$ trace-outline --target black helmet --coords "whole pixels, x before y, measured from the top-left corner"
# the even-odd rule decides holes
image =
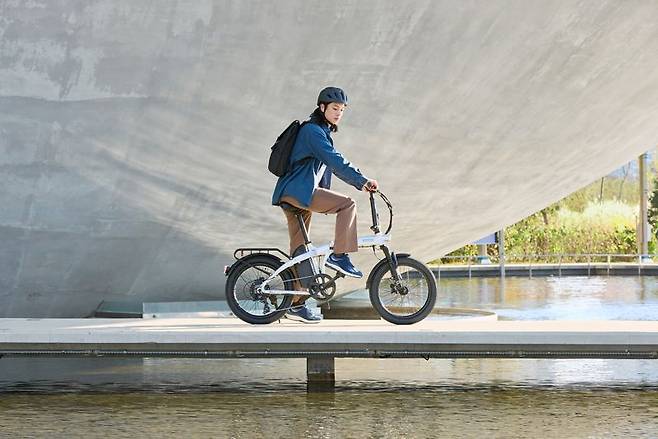
[[[348,101],[347,97],[345,93],[342,89],[335,87],[325,87],[319,94],[317,102],[318,107],[322,103],[326,104],[335,102],[347,105]]]

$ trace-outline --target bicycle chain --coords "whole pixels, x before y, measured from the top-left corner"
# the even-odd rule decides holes
[[[332,277],[326,274],[320,273],[313,276],[307,276],[285,280],[287,282],[305,279],[309,279],[314,278],[318,276],[324,276],[328,277],[333,284],[332,287],[334,291],[327,297],[323,299],[313,296],[309,291],[307,296],[316,300],[317,305],[321,306],[325,304],[330,302],[334,297],[335,291],[336,286],[335,281],[342,276]],[[291,305],[290,307],[284,308],[276,308],[276,311],[288,311],[300,305]]]

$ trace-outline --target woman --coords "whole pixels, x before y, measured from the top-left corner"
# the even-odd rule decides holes
[[[335,232],[334,251],[327,260],[327,266],[348,276],[359,278],[363,275],[350,261],[348,253],[358,252],[357,234],[356,205],[354,200],[347,196],[330,190],[331,178],[332,174],[359,190],[374,191],[379,187],[376,180],[367,178],[334,148],[331,133],[336,132],[348,102],[346,94],[340,88],[328,87],[320,92],[317,101],[317,107],[310,117],[309,121],[301,127],[290,157],[292,170],[278,179],[272,198],[272,204],[277,205],[284,202],[305,210],[304,222],[308,231],[312,212],[337,214]],[[293,302],[294,307],[287,313],[286,317],[307,322],[314,322],[322,319],[318,316],[314,316],[310,310],[302,305],[307,296],[296,296]],[[284,210],[288,225],[290,240],[290,255],[294,254],[300,245],[304,244],[303,236],[294,214]]]

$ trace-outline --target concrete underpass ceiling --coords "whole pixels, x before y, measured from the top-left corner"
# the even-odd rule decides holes
[[[235,247],[256,245],[288,247],[283,214],[269,203],[274,180],[265,165],[273,139],[291,120],[311,113],[319,89],[329,84],[346,88],[351,102],[334,142],[340,151],[370,178],[376,178],[395,206],[394,246],[427,261],[512,223],[556,201],[657,145],[658,127],[658,7],[651,2],[419,1],[175,1],[114,3],[0,2],[0,233],[2,237],[0,288],[7,315],[28,315],[37,307],[50,316],[89,312],[102,298],[173,299],[214,297],[224,287],[220,266],[228,262]],[[334,188],[353,196],[359,204],[360,232],[368,233],[369,215],[366,195],[337,182]],[[332,238],[333,218],[315,216],[312,235],[316,242]],[[364,268],[373,261],[360,256]]]

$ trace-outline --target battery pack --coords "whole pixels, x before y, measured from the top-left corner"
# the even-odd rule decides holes
[[[313,267],[313,262],[311,258],[309,258],[295,265],[297,273],[297,277],[300,278],[299,282],[303,288],[308,288],[312,281],[315,274]],[[304,245],[300,245],[293,253],[293,258],[302,254],[306,252],[307,250]]]

